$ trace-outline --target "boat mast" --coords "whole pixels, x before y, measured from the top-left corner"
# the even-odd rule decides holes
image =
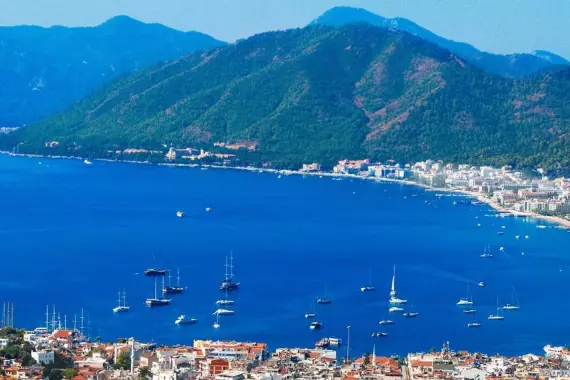
[[[233,251],[231,251],[230,254],[230,280],[232,280],[234,276],[233,271],[234,266],[233,265]]]
[[[228,274],[228,258],[226,255],[225,260],[225,280],[227,281],[229,279]]]
[[[165,284],[165,280],[163,275],[162,282],[163,294],[164,296]]]
[[[154,292],[154,299],[157,299],[157,280],[155,277]]]
[[[395,266],[394,264],[393,275],[393,276],[392,280],[390,296],[393,297],[395,297],[396,293],[395,288],[395,276],[396,271]]]
[[[50,328],[49,319],[49,305],[46,305],[46,328],[48,331],[49,333],[49,326]]]
[[[126,291],[124,288],[123,293],[123,306],[126,307]]]
[[[180,271],[178,266],[177,271],[177,287],[180,287]]]
[[[121,292],[119,289],[118,296],[118,305],[120,308],[121,304]]]

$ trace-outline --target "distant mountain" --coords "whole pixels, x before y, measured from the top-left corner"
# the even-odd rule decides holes
[[[347,7],[338,7],[330,9],[312,23],[338,27],[353,23],[364,22],[384,28],[404,31],[436,44],[450,51],[474,65],[490,73],[512,78],[524,76],[542,71],[555,65],[570,65],[569,61],[553,53],[541,50],[528,54],[516,54],[500,55],[483,52],[468,44],[449,40],[437,35],[407,19],[401,18],[394,18],[388,19],[363,9]]]
[[[97,27],[83,28],[50,27],[44,28],[32,26],[0,27],[0,126],[16,126],[36,121],[43,117],[65,109],[94,90],[120,76],[168,60],[175,59],[192,51],[224,45],[210,36],[195,32],[184,33],[156,24],[145,24],[125,16],[121,16],[112,19]]]
[[[9,148],[18,140],[21,152],[116,157],[116,150],[131,148],[163,149],[165,145],[201,147],[211,147],[214,143],[244,141],[257,145],[256,164],[267,161],[278,167],[294,167],[304,162],[330,163],[343,158],[395,159],[405,161],[431,158],[454,162],[504,164],[570,168],[570,69],[540,74],[516,80],[485,73],[446,50],[407,33],[380,28],[362,23],[338,28],[318,25],[292,30],[260,34],[237,43],[189,55],[177,61],[136,73],[113,83],[65,112],[6,136],[1,143]],[[46,141],[57,141],[60,146],[47,148]]]

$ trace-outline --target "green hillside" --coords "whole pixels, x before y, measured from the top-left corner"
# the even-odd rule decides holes
[[[21,141],[21,151],[46,153],[45,142],[55,140],[62,144],[57,152],[95,156],[108,154],[108,150],[131,148],[165,149],[163,145],[209,147],[215,142],[256,141],[259,158],[274,164],[296,164],[312,161],[329,163],[342,158],[370,157],[374,159],[414,160],[427,158],[476,163],[505,163],[569,167],[570,70],[514,80],[486,74],[445,50],[406,33],[359,24],[338,28],[317,25],[299,29],[261,34],[235,44],[189,55],[177,61],[129,76],[113,83],[68,111],[21,130],[3,139],[4,146]]]

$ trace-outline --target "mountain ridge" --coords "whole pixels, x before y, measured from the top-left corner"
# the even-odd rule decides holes
[[[265,162],[278,167],[294,167],[307,162],[333,163],[337,159],[369,157],[376,160],[402,160],[440,159],[451,162],[481,164],[508,164],[516,166],[570,167],[570,69],[546,72],[515,80],[488,74],[445,49],[404,32],[362,24],[354,24],[338,28],[320,25],[284,31],[263,33],[237,43],[190,54],[178,60],[130,75],[107,86],[67,111],[9,135],[1,144],[7,149],[19,141],[21,152],[94,156],[117,158],[115,151],[130,148],[164,150],[163,146],[210,147],[219,142],[249,141],[257,145],[257,150],[244,158],[248,164],[261,165]],[[48,141],[58,141],[58,148],[44,147]]]
[[[62,111],[112,79],[163,61],[174,59],[194,50],[220,46],[224,43],[199,32],[181,32],[159,24],[146,24],[126,16],[119,16],[93,27],[72,27],[58,26],[46,27],[32,26],[0,27],[0,80],[3,85],[0,89],[0,126],[17,126],[30,123],[57,112]]]
[[[410,33],[451,51],[476,66],[488,72],[507,77],[514,78],[529,75],[558,65],[569,66],[570,62],[557,54],[542,50],[537,50],[532,53],[495,54],[482,51],[467,43],[444,38],[417,24],[410,20],[398,17],[388,18],[375,14],[363,8],[343,7],[333,7],[311,22],[311,24],[322,24],[337,27],[352,23],[365,22],[383,28],[392,28]]]

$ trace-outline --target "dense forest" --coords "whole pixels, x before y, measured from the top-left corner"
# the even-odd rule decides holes
[[[7,149],[19,141],[22,152],[100,156],[111,150],[130,148],[164,149],[168,146],[210,147],[216,142],[250,141],[257,143],[256,162],[267,161],[274,165],[294,166],[304,162],[330,163],[343,158],[395,159],[401,161],[430,159],[479,164],[510,164],[521,166],[570,167],[570,70],[543,73],[515,80],[485,73],[448,51],[405,32],[384,29],[365,24],[355,24],[338,28],[315,25],[300,29],[266,33],[229,45],[191,54],[179,60],[136,73],[113,83],[64,112],[2,138],[2,146]],[[45,148],[45,141],[60,141],[58,148]]]

